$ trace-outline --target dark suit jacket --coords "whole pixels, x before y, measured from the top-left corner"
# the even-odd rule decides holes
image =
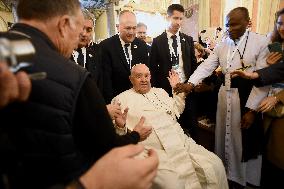
[[[255,80],[256,81],[255,85],[258,86],[262,86],[269,85],[275,83],[284,81],[284,60],[283,60],[278,63],[274,64],[270,66],[256,71],[259,75],[259,79]]]
[[[130,69],[128,64],[118,35],[115,35],[101,42],[100,45],[102,55],[103,77],[104,78],[103,83],[103,96],[108,104],[112,99],[114,97],[122,92],[131,88],[131,84],[129,78],[130,73]],[[147,46],[145,42],[137,38],[135,38],[131,45],[132,60],[131,64],[132,66],[139,63],[143,63],[148,65],[148,57]]]
[[[101,55],[99,54],[101,54],[100,50],[98,46],[100,45],[94,43],[87,47],[86,50],[86,69],[90,72],[92,76],[95,80],[99,89],[100,89],[102,93],[103,79],[102,72],[101,59],[100,61]],[[80,66],[84,66],[84,56],[82,55],[82,51],[76,51],[80,53],[79,54],[77,61]],[[74,61],[74,60],[73,56],[71,56],[70,60]]]
[[[85,65],[87,70],[92,73],[94,73],[95,67],[95,63],[94,65],[95,59],[95,51],[97,47],[97,44],[92,44],[92,45],[86,48],[86,65]],[[78,64],[83,67],[84,61],[84,57],[82,53],[81,49],[78,49],[76,50],[79,54],[77,61]],[[72,57],[71,55],[71,60],[75,61],[74,60],[73,55]]]
[[[153,86],[165,89],[170,95],[172,90],[168,81],[167,79],[169,72],[172,68],[172,64],[170,58],[170,54],[168,41],[166,32],[164,32],[157,37],[153,39],[153,44],[152,42],[150,57],[150,69],[152,78],[152,82],[151,80]],[[180,39],[182,55],[184,71],[187,80],[189,77],[197,67],[197,62],[195,56],[194,45],[193,38],[185,34],[180,32]]]

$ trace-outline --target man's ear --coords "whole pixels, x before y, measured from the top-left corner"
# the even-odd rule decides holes
[[[58,28],[59,33],[61,37],[65,37],[66,33],[70,28],[71,26],[70,27],[71,23],[70,16],[66,15],[62,15],[64,16],[59,17],[57,26]]]
[[[132,78],[130,74],[129,79],[132,84]]]
[[[166,19],[169,23],[170,19],[170,16],[168,15],[167,14]]]

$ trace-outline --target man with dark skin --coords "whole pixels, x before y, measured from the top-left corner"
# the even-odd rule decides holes
[[[224,80],[219,92],[216,120],[215,139],[215,152],[223,161],[227,170],[228,179],[238,184],[241,188],[245,186],[247,182],[254,185],[259,185],[261,169],[261,164],[260,145],[253,142],[261,140],[261,132],[254,122],[255,122],[257,108],[262,99],[267,95],[268,87],[259,88],[253,87],[253,83],[248,80],[237,78],[231,78],[230,72],[240,69],[245,69],[250,72],[267,66],[266,57],[269,52],[267,48],[269,41],[266,37],[249,31],[247,28],[250,20],[248,10],[243,7],[238,7],[229,12],[226,18],[226,24],[228,37],[217,45],[210,56],[196,70],[189,79],[188,83],[178,84],[174,90],[176,93],[185,92],[190,93],[198,83],[211,74],[220,65],[224,76]],[[257,40],[258,46],[254,45]],[[253,172],[251,166],[253,166]]]

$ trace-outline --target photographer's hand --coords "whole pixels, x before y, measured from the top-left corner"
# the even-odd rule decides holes
[[[28,99],[31,89],[31,82],[27,74],[26,73],[21,71],[15,74],[12,73],[5,62],[0,62],[0,108],[2,108],[8,104],[9,103],[15,101],[24,101]]]

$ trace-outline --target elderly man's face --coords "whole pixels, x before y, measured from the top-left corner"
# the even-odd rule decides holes
[[[137,24],[135,15],[134,15],[131,13],[126,13],[121,16],[120,21],[118,28],[120,37],[125,43],[129,43],[133,42],[136,36],[136,30]]]
[[[91,41],[92,37],[94,24],[93,25],[93,20],[89,19],[85,19],[84,22],[83,32],[80,35],[80,39],[78,47],[80,48],[88,46]]]
[[[144,26],[139,26],[141,27],[137,27],[137,38],[138,38],[146,42],[146,38],[147,28]]]
[[[237,39],[243,35],[244,34],[249,23],[249,20],[246,20],[246,19],[243,13],[239,11],[234,11],[229,13],[226,18],[226,24],[227,30],[229,37],[233,40]]]
[[[134,89],[137,93],[144,94],[150,91],[151,87],[150,78],[151,80],[151,75],[149,70],[147,66],[143,64],[138,64],[132,68],[131,77],[130,75],[130,80],[132,84]]]

